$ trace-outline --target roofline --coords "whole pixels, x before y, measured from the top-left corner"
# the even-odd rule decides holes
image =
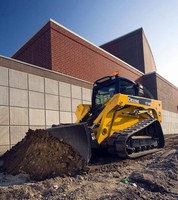
[[[129,36],[127,35],[133,34],[137,32],[142,31],[143,33],[143,28],[141,27],[137,29],[128,33],[118,37],[110,41],[100,45],[100,46],[104,46],[106,44],[113,42],[117,40],[119,40],[124,39],[122,38]]]
[[[178,90],[178,87],[175,85],[169,80],[168,80],[160,74],[158,72],[154,71],[155,72],[150,72],[143,75],[145,76],[153,74],[155,74],[155,76],[157,76],[163,80],[163,81],[167,83],[173,87]]]
[[[47,69],[42,67],[40,67],[36,65],[25,62],[12,58],[7,57],[2,55],[0,55],[0,58],[4,58],[18,63],[27,65],[34,68],[46,71],[52,73],[64,76],[70,78],[80,81],[84,82],[88,84],[92,84],[94,83],[85,80],[74,77],[66,74],[62,73],[52,70]]]
[[[144,73],[135,68],[129,64],[125,62],[117,57],[108,52],[96,45],[86,39],[74,32],[64,26],[60,24],[54,20],[50,18],[48,22],[43,25],[32,37],[25,42],[24,45],[21,46],[11,57],[11,58],[24,46],[25,46],[25,44],[27,44],[39,31],[50,22],[52,22],[57,25],[69,32],[83,40],[96,48],[110,56],[118,60],[129,67],[138,72],[142,74],[143,75]]]
[[[60,24],[54,20],[50,18],[50,21],[61,27],[67,31],[73,34],[86,42],[95,47],[101,51],[111,56],[116,59],[125,64],[129,67],[142,74],[144,74],[144,73],[135,68],[129,64],[125,62],[117,57],[108,52],[96,45],[86,39],[74,32],[70,30],[64,26]]]
[[[174,89],[178,90],[178,87],[172,83],[172,82],[168,80],[158,73],[156,71],[156,75],[160,78],[165,82],[170,85],[170,86],[176,88]]]
[[[19,47],[15,53],[11,56],[11,58],[23,47],[37,34],[40,30],[48,24],[50,20],[48,22],[44,24],[41,28],[38,28],[36,32],[33,34],[32,35],[32,36],[23,43],[21,47]]]
[[[150,52],[151,52],[151,56],[152,56],[155,67],[156,70],[155,71],[157,71],[157,68],[156,68],[156,63],[153,55],[153,56],[152,49],[151,49],[150,45],[144,32],[144,30],[142,30],[142,37],[144,37],[145,40],[149,48]],[[146,53],[144,52],[144,48],[143,48],[143,53]],[[142,39],[143,40],[143,38]],[[144,47],[144,46],[143,46]],[[145,61],[145,60],[144,61]],[[145,63],[144,63],[145,64]]]

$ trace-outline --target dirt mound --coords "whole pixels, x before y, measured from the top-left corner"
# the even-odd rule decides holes
[[[59,199],[71,199],[75,200],[88,199],[104,200],[108,199],[123,200],[131,200],[135,199],[139,200],[150,199],[178,200],[178,134],[176,135],[169,135],[165,136],[166,145],[164,149],[154,153],[134,160],[113,158],[105,154],[94,154],[89,165],[89,171],[75,176],[67,176],[63,177],[59,176],[51,179],[47,179],[39,182],[37,181],[30,182],[27,175],[20,174],[13,177],[5,173],[0,173],[0,199],[28,199],[32,200],[41,199],[46,199],[50,200]],[[17,179],[15,183],[15,178]]]
[[[26,134],[25,138],[14,146],[11,150],[6,152],[0,159],[3,163],[1,167],[1,171],[7,172],[9,174],[15,175],[21,173],[29,174],[30,178],[37,180],[41,180],[52,177],[59,176],[69,175],[73,175],[83,169],[85,162],[77,152],[73,150],[71,146],[67,144],[62,141],[60,141],[52,136],[45,130],[40,129],[35,131],[29,130]]]

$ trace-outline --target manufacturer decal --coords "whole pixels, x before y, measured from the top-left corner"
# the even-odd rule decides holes
[[[142,98],[130,96],[128,96],[128,102],[135,103],[136,104],[140,104],[150,106],[151,104],[151,100],[149,99]]]

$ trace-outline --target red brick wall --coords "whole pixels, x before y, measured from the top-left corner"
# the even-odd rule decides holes
[[[12,58],[22,61],[39,66],[44,68],[51,69],[51,36],[50,23],[47,23],[44,27],[27,42],[23,47],[12,56]]]
[[[100,49],[92,45],[79,37],[64,29],[56,24],[51,22],[51,41],[52,49],[51,47],[52,55],[52,69],[59,72],[72,76],[88,81],[92,82],[101,77],[108,75],[112,75],[115,70],[119,70],[120,74],[121,75],[134,80],[138,79],[142,74],[134,69],[129,67],[121,61],[111,56],[104,52]]]
[[[178,113],[178,88],[175,88],[174,86],[173,93],[173,112]],[[168,100],[170,101],[170,97]]]
[[[121,61],[117,59],[93,45],[67,30],[56,23],[49,21],[46,25],[23,46],[13,57],[14,58],[28,63],[37,65],[44,68],[51,69],[55,71],[75,77],[86,81],[93,82],[97,79],[107,75],[112,75],[114,71],[119,70],[121,76],[123,76],[132,80],[136,80],[142,76],[143,74],[125,64]]]
[[[158,97],[162,102],[163,106],[163,109],[168,110],[173,112],[178,113],[177,107],[178,105],[178,88],[173,85],[161,76],[157,74],[156,78],[158,90],[157,89]]]

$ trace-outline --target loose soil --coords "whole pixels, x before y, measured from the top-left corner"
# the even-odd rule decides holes
[[[52,170],[42,178],[48,178],[42,181],[34,180],[36,172],[40,173],[46,170],[40,165],[36,164],[34,168],[29,168],[28,174],[23,174],[24,170],[29,167],[19,168],[21,171],[12,168],[16,165],[9,162],[8,166],[1,161],[1,169],[11,171],[0,173],[0,199],[52,199],[98,199],[102,200],[107,199],[126,199],[130,200],[145,199],[178,199],[178,134],[174,135],[166,135],[165,138],[166,144],[165,148],[158,152],[133,160],[125,160],[113,157],[109,155],[96,152],[94,152],[88,167],[84,167],[84,164],[79,155],[76,160],[76,154],[72,154],[73,150],[69,147],[67,147],[66,157],[63,159],[65,164],[63,168],[57,162],[58,158],[58,154],[61,150],[60,148],[56,153],[52,152],[49,160]],[[28,149],[24,149],[23,153],[29,156],[27,160],[23,166],[30,164],[34,160]],[[55,168],[56,164],[63,170],[58,175],[53,173],[58,167]],[[38,153],[38,155],[44,153],[44,158],[48,157],[44,152],[46,148],[42,148]],[[0,159],[4,161],[8,152]],[[55,138],[52,147],[58,149],[55,146]],[[68,173],[62,174],[65,171],[68,166]],[[73,160],[69,155],[73,155]],[[70,163],[72,163],[72,167],[69,167]],[[17,175],[12,176],[12,172]],[[13,160],[12,156],[9,160]],[[70,162],[66,162],[69,158]],[[19,155],[14,154],[14,157]],[[49,151],[48,146],[46,150]],[[9,164],[11,167],[8,169]],[[22,156],[22,151],[20,153]]]
[[[77,152],[73,150],[71,146],[49,134],[46,130],[41,129],[34,131],[30,130],[26,133],[26,137],[12,148],[11,150],[6,152],[0,159],[3,165],[0,167],[1,171],[5,172],[9,174],[16,175],[21,173],[28,174],[30,178],[38,181],[57,176],[74,175],[80,171],[85,166],[85,162]]]

